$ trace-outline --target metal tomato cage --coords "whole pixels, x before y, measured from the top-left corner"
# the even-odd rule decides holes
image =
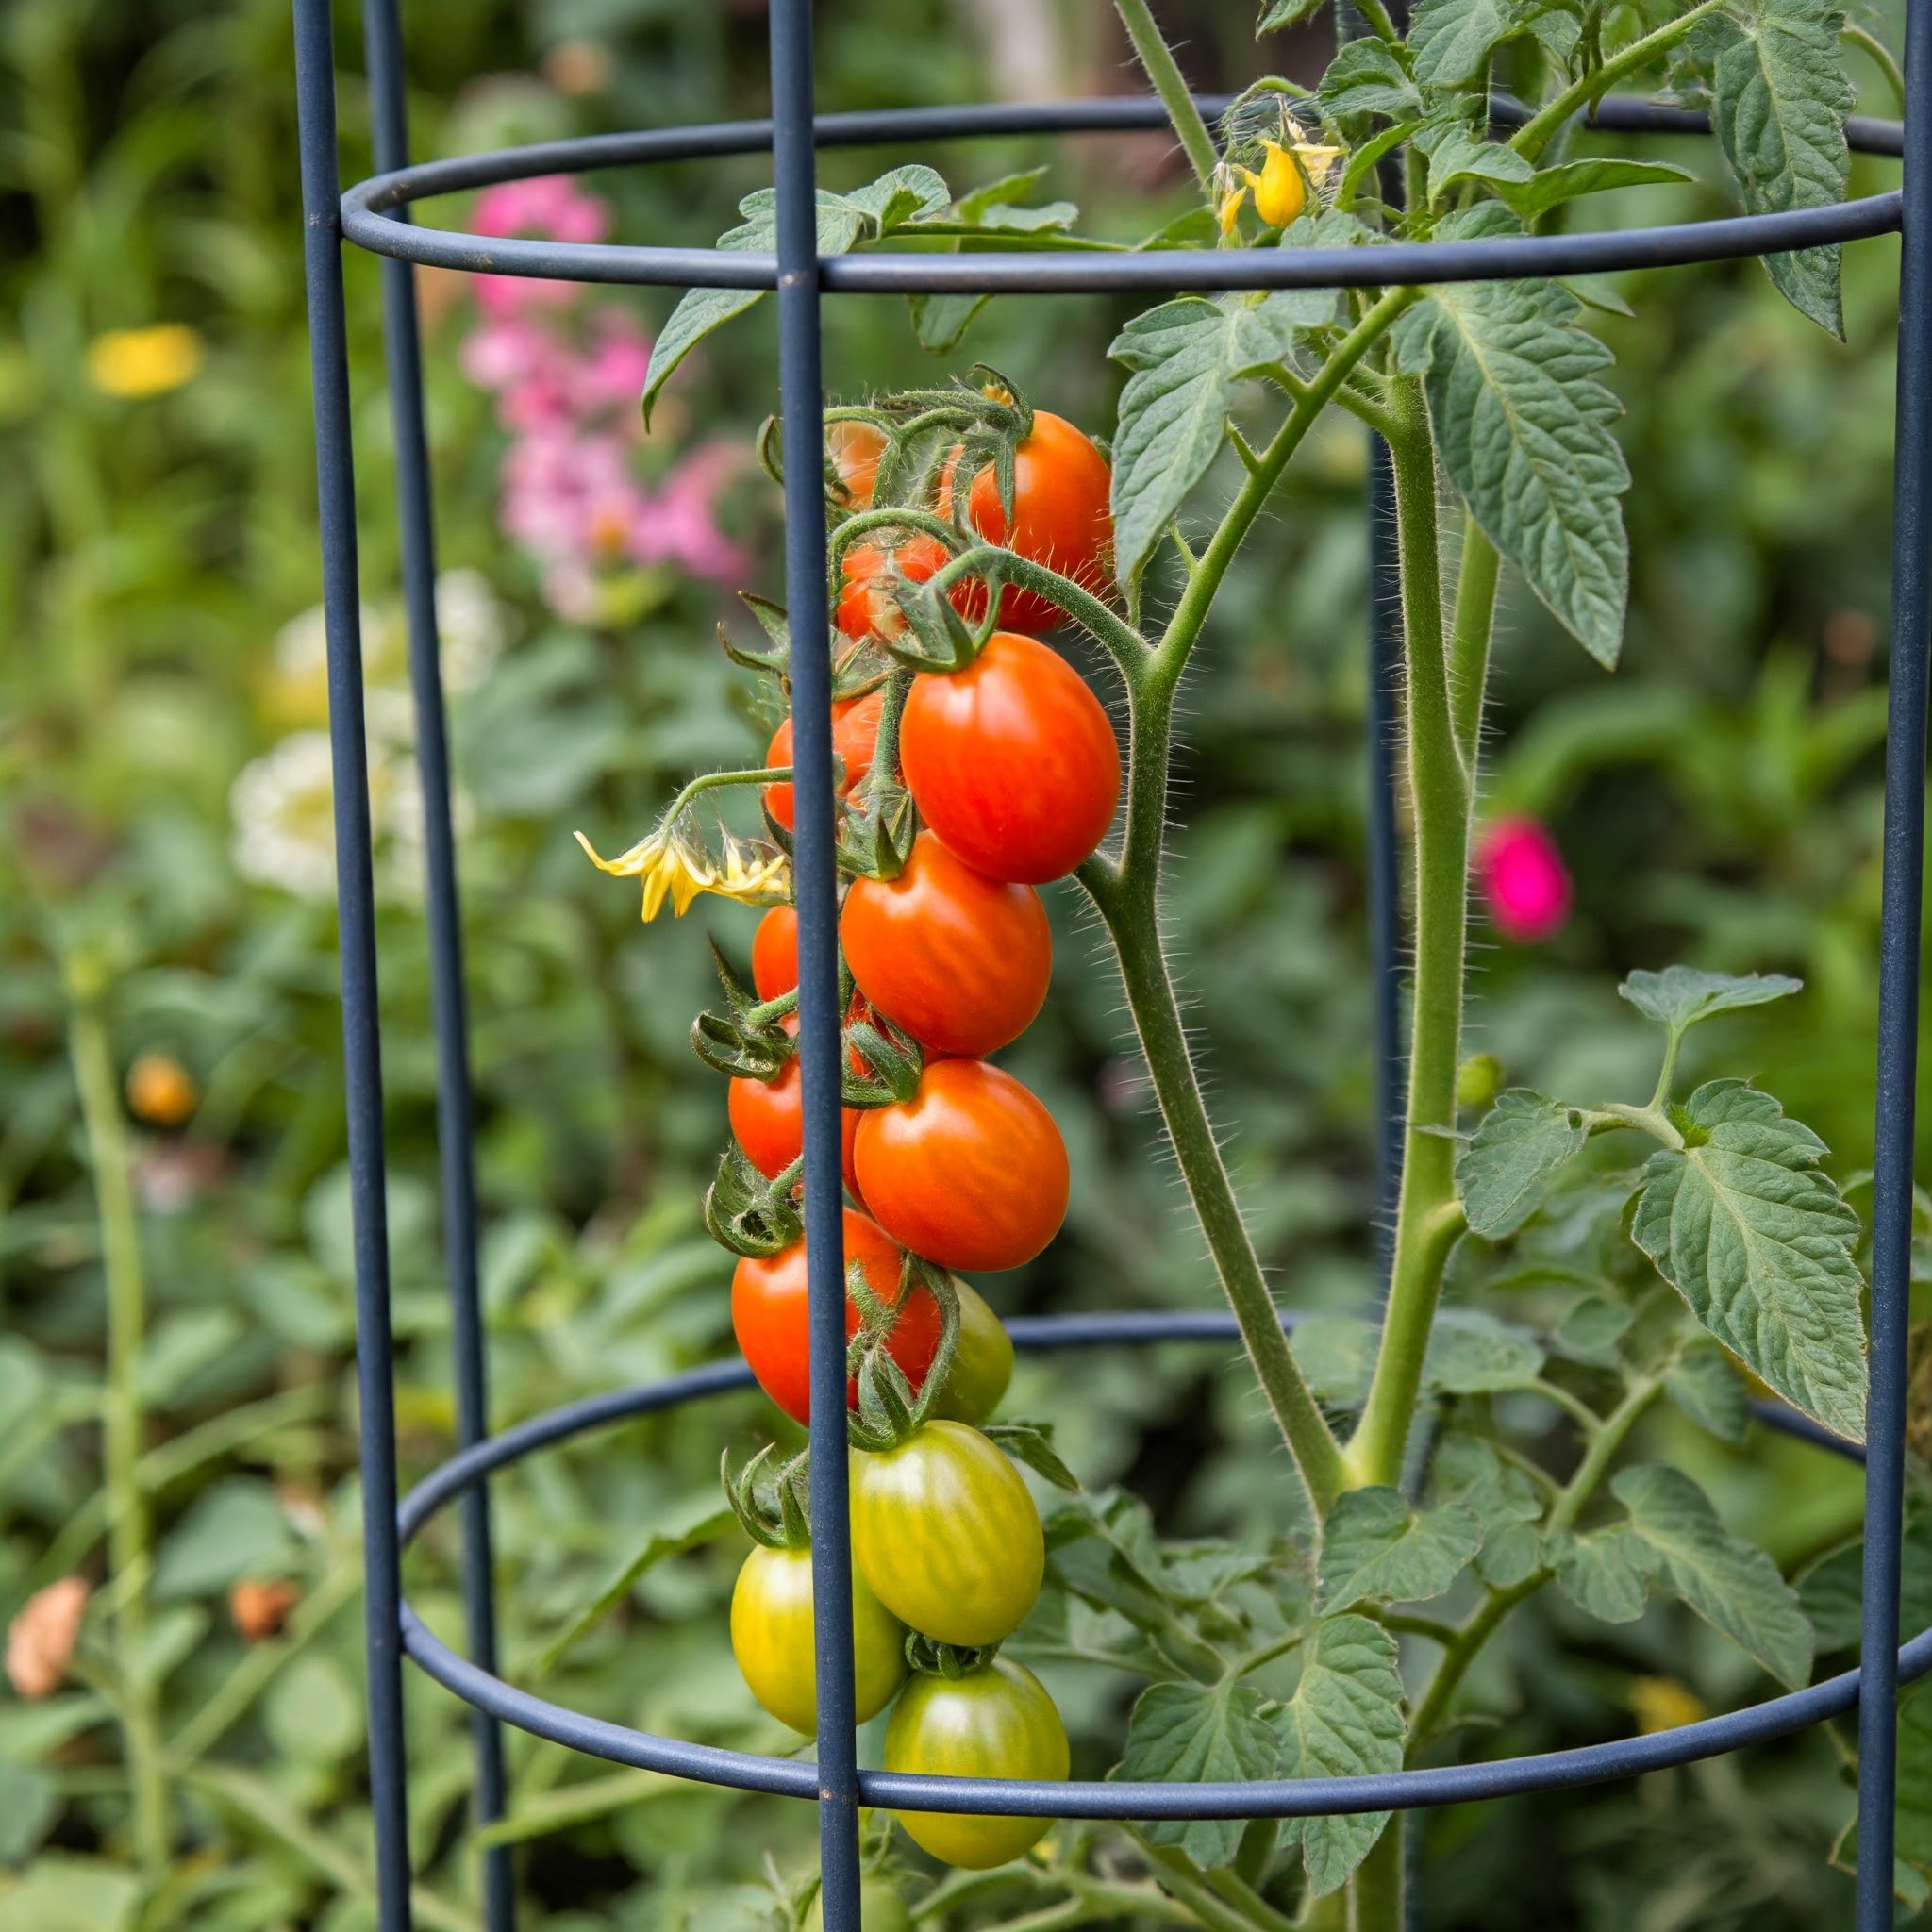
[[[341,949],[345,1086],[356,1255],[370,1757],[381,1932],[411,1926],[401,1661],[404,1655],[473,1707],[475,1818],[503,1814],[502,1723],[617,1764],[819,1803],[825,1932],[858,1932],[859,1806],[1140,1821],[1333,1815],[1475,1801],[1628,1776],[1766,1741],[1856,1707],[1859,1714],[1859,1861],[1855,1932],[1889,1932],[1899,1685],[1932,1670],[1932,1631],[1898,1644],[1929,625],[1932,626],[1932,113],[1908,125],[1854,119],[1847,130],[1857,150],[1903,157],[1904,189],[1838,206],[1611,233],[1400,244],[1371,251],[1183,251],[1125,255],[818,256],[814,224],[815,147],[1014,133],[1159,128],[1160,106],[1150,98],[813,116],[810,0],[772,0],[772,120],[580,139],[408,167],[398,0],[364,0],[369,88],[380,174],[340,192],[329,0],[293,0],[307,271],[311,332]],[[580,1402],[493,1436],[488,1427],[478,1290],[471,1090],[450,787],[434,604],[435,553],[412,264],[645,286],[776,289],[786,442],[815,448],[821,429],[820,303],[824,292],[1091,292],[1148,293],[1502,279],[1714,261],[1895,232],[1902,233],[1861,1668],[1755,1706],[1647,1737],[1502,1761],[1374,1775],[1201,1786],[1071,1782],[1062,1785],[860,1772],[855,1759],[845,1414],[829,664],[802,652],[792,668],[811,1366],[817,1706],[823,1717],[816,1763],[690,1744],[621,1726],[538,1699],[497,1675],[487,1477],[534,1451],[604,1425],[750,1384],[737,1359]],[[443,1194],[460,1449],[398,1507],[384,1176],[384,1129],[341,242],[387,257],[382,266],[390,400],[424,806]],[[427,231],[408,224],[411,200],[548,173],[771,150],[776,186],[777,254],[558,243]],[[1370,823],[1379,1099],[1391,1129],[1400,1114],[1392,724],[1387,692],[1400,657],[1384,466],[1373,493]],[[432,1636],[401,1596],[400,1549],[442,1505],[460,1498],[467,1657]],[[1084,1315],[1009,1324],[1023,1349],[1230,1340],[1232,1318],[1211,1313]],[[796,635],[823,635],[826,560],[820,478],[795,464],[786,486],[786,589]],[[1636,102],[1611,101],[1597,125],[1632,131],[1708,132],[1706,117]],[[508,1849],[483,1854],[483,1917],[488,1932],[510,1932],[516,1916]],[[1909,7],[1906,71],[1914,99],[1932,98],[1932,0]],[[1859,1453],[1793,1412],[1759,1404],[1760,1415],[1840,1454]],[[1384,1133],[1383,1183],[1392,1186],[1399,1139]]]

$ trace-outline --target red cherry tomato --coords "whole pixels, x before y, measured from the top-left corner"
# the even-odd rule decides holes
[[[994,881],[970,868],[930,832],[920,833],[900,876],[889,881],[859,878],[848,891],[840,924],[841,947],[858,989],[874,1007],[923,1043],[943,1054],[978,1057],[1015,1039],[1037,1015],[1047,991],[1052,961],[1051,935],[1043,906],[1032,886]]]
[[[802,1075],[797,1056],[791,1057],[775,1078],[768,1082],[746,1076],[731,1079],[726,1107],[732,1133],[755,1166],[768,1177],[774,1177],[798,1158],[803,1148]],[[841,1165],[846,1185],[857,1192],[853,1151],[859,1111],[845,1108],[841,1112]]]
[[[846,555],[842,566],[843,585],[837,603],[836,623],[841,634],[856,641],[876,636],[896,637],[904,631],[904,619],[882,582],[895,564],[899,574],[914,582],[924,582],[949,562],[951,554],[937,539],[916,533],[896,545],[858,543]]]
[[[972,665],[955,674],[921,674],[911,685],[903,715],[900,746],[904,774],[924,821],[952,852],[991,879],[1039,883],[1065,875],[1093,852],[1112,821],[1121,785],[1120,758],[1112,725],[1104,708],[1078,675],[1048,646],[1015,633],[995,632]]]
[[[913,1099],[864,1114],[854,1149],[858,1176],[872,1213],[893,1239],[940,1266],[965,1271],[997,1271],[1020,1266],[1042,1251],[1062,1224],[1069,1197],[1069,1167],[1063,1141],[1048,1110],[1019,1080],[983,1061],[958,1058],[926,1066]]]
[[[974,476],[967,499],[967,521],[982,537],[1052,568],[1097,595],[1106,593],[1114,534],[1109,508],[1110,470],[1099,448],[1071,423],[1047,411],[1036,410],[1031,432],[1015,449],[1013,521],[1009,533],[993,470],[990,464]],[[1002,593],[998,621],[1003,628],[1035,634],[1051,630],[1065,621],[1057,608],[1042,597],[1009,586]],[[958,600],[961,612],[975,621],[985,610],[984,586],[974,580],[961,588]],[[952,464],[949,460],[937,498],[938,514],[952,516]]]
[[[837,475],[845,506],[856,512],[871,508],[878,464],[887,443],[886,433],[874,425],[858,420],[846,420],[828,425],[825,433],[826,451]]]
[[[774,1257],[740,1258],[732,1281],[732,1321],[738,1344],[760,1387],[779,1407],[802,1424],[809,1420],[808,1327],[805,1241],[801,1239]],[[845,1267],[858,1266],[874,1294],[889,1305],[898,1293],[903,1256],[900,1247],[867,1216],[846,1208],[842,1216]],[[919,1287],[909,1295],[887,1341],[887,1350],[917,1391],[933,1359],[941,1328],[939,1308],[928,1291]],[[848,1295],[845,1324],[848,1338],[858,1332],[862,1318]],[[848,1402],[857,1404],[857,1378],[848,1386]]]
[[[875,690],[858,699],[836,701],[832,708],[833,749],[844,766],[837,787],[838,797],[845,798],[869,773],[875,749],[883,705],[883,690]],[[789,781],[767,786],[762,796],[773,818],[788,831],[794,829],[793,788]],[[789,714],[774,733],[766,753],[767,766],[791,766],[793,757],[793,722]]]
[[[797,914],[793,907],[782,906],[771,908],[759,923],[752,945],[752,972],[755,990],[759,1001],[772,1001],[798,985]]]

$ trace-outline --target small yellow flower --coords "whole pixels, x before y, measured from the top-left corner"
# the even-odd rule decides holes
[[[1284,142],[1262,138],[1263,163],[1259,172],[1231,163],[1221,171],[1217,215],[1223,235],[1231,234],[1242,208],[1252,195],[1257,213],[1266,225],[1285,229],[1307,209],[1310,190],[1322,188],[1343,150],[1309,140],[1292,117],[1283,116]]]
[[[125,399],[140,399],[166,393],[190,382],[202,367],[206,348],[198,331],[184,324],[161,324],[142,328],[108,331],[95,338],[87,347],[86,370],[94,387],[106,395]]]
[[[1672,1677],[1645,1676],[1635,1679],[1630,1688],[1629,1703],[1641,1733],[1648,1735],[1674,1729],[1697,1722],[1707,1714],[1701,1701],[1688,1687]]]
[[[642,920],[652,921],[669,899],[675,916],[682,916],[702,891],[748,904],[774,903],[785,897],[788,864],[782,853],[765,853],[724,835],[723,865],[690,841],[676,826],[662,824],[613,861],[602,858],[580,831],[575,836],[598,869],[616,876],[636,876],[642,881]]]

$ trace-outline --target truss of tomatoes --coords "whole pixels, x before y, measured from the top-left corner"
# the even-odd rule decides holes
[[[845,1035],[848,1076],[841,1141],[847,1329],[899,1393],[866,1403],[851,1474],[855,1686],[860,1721],[892,1706],[884,1749],[889,1769],[975,1775],[1064,1778],[1069,1746],[1054,1703],[1030,1672],[995,1653],[1033,1607],[1044,1572],[1039,1508],[988,1424],[1011,1375],[1012,1343],[991,1307],[952,1272],[997,1273],[1028,1263],[1055,1238],[1066,1212],[1071,1176],[1062,1136],[1041,1100],[987,1057],[1018,1038],[1042,1007],[1053,963],[1049,924],[1037,886],[1068,874],[1094,852],[1114,819],[1123,771],[1112,722],[1085,682],[1040,636],[1062,620],[1035,590],[1001,583],[996,611],[982,579],[957,572],[950,602],[975,646],[958,668],[902,674],[891,736],[886,683],[834,689],[835,795],[853,813],[889,786],[908,802],[890,863],[852,878],[841,906],[838,942],[852,992]],[[766,912],[752,945],[752,994],[733,994],[741,1015],[757,1014],[759,1050],[732,1066],[727,1108],[740,1171],[764,1178],[774,1199],[741,1248],[730,1289],[734,1335],[761,1390],[796,1424],[810,1419],[806,1242],[788,1207],[805,1140],[794,1011],[778,1013],[798,984],[797,915],[782,906]],[[962,408],[960,440],[939,449],[919,490],[937,517],[1102,594],[1111,544],[1107,458],[1075,426],[1001,392]],[[765,1710],[796,1731],[815,1732],[810,1554],[802,1482],[781,1474],[773,1504],[759,1505],[748,1471],[733,1499],[755,1541],[732,1596],[731,1642],[747,1683]],[[884,531],[845,549],[833,596],[838,649],[884,660],[906,639],[903,592],[945,570],[955,552],[930,533]],[[833,425],[826,447],[834,513],[864,511],[902,456],[891,415]],[[1047,1821],[902,1814],[908,1832],[935,1857],[973,1868],[1023,1854]],[[778,781],[762,794],[774,828],[794,829],[794,787]],[[791,716],[770,741],[767,768],[791,763]],[[951,1356],[940,1385],[926,1386],[942,1348]],[[1004,432],[1007,447],[987,460],[988,436]]]

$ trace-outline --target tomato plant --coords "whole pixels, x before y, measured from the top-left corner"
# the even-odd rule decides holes
[[[911,583],[925,582],[947,563],[950,555],[945,546],[930,536],[917,535],[896,544],[865,544],[855,547],[844,559],[842,583],[835,607],[835,620],[841,632],[854,640],[895,637],[903,631],[903,620],[887,586],[895,575]]]
[[[812,1618],[813,1591],[810,1547],[776,1548],[759,1545],[747,1555],[732,1592],[729,1622],[731,1648],[746,1682],[760,1705],[782,1723],[809,1738],[818,1730]],[[905,1626],[887,1611],[856,1570],[853,1578],[854,1679],[858,1720],[863,1722],[884,1708],[905,1675]]]
[[[743,1075],[730,1080],[726,1108],[732,1133],[758,1172],[774,1178],[801,1156],[803,1149],[803,1079],[796,1055],[787,1058],[778,1074],[769,1081]],[[860,1115],[856,1108],[841,1109],[841,1165],[846,1186],[858,1192],[854,1150]]]
[[[955,1353],[945,1381],[936,1392],[928,1414],[974,1425],[985,1423],[994,1414],[1011,1381],[1015,1348],[1004,1324],[987,1302],[970,1284],[956,1279],[952,1286],[958,1302],[959,1319]]]
[[[892,879],[858,878],[847,893],[840,923],[841,941],[856,983],[871,1004],[923,1044],[948,1054],[977,1057],[1010,1042],[1033,1021],[1045,998],[1053,964],[1051,933],[1043,907],[1032,886],[994,881],[973,870],[928,831],[916,838],[903,871]]]
[[[771,1001],[796,988],[798,977],[797,915],[794,908],[788,905],[774,907],[765,913],[756,932],[752,951],[753,982],[759,1000]]]
[[[899,1694],[888,1722],[882,1762],[888,1771],[950,1776],[1059,1781],[1069,1774],[1070,1750],[1064,1724],[1053,1701],[1032,1671],[1001,1656],[957,1677],[916,1672]],[[1047,1818],[903,1811],[895,1814],[910,1838],[935,1858],[966,1869],[984,1870],[1020,1857],[1043,1836],[1054,1821]]]
[[[959,1422],[927,1421],[892,1448],[857,1453],[850,1476],[854,1558],[880,1601],[912,1629],[939,1641],[972,1648],[1000,1642],[1016,1629],[1039,1594],[1044,1568],[1044,1546],[1038,1508],[1012,1463],[986,1436]]]
[[[1104,591],[1109,575],[1112,544],[1111,475],[1106,458],[1086,435],[1067,420],[1043,410],[1034,410],[1031,430],[1013,450],[1014,482],[1010,526],[991,465],[974,471],[967,493],[964,520],[986,540],[1049,567],[1087,591]],[[1035,592],[1008,586],[1000,598],[999,622],[1006,629],[1036,634],[1056,628],[1065,621],[1056,604]],[[941,518],[954,515],[955,464],[949,464],[940,488],[937,508]],[[985,590],[974,585],[957,599],[969,619],[984,615]]]
[[[858,1186],[883,1227],[912,1250],[947,1268],[995,1272],[1019,1266],[1040,1253],[1059,1228],[1069,1199],[1070,1176],[1064,1143],[1047,1109],[1014,1076],[979,1059],[935,1061],[924,1068],[912,1098],[863,1114],[854,1142],[854,1165]]]
[[[943,844],[967,864],[991,878],[1037,884],[1065,875],[1087,858],[1099,844],[1112,820],[1120,793],[1120,758],[1110,720],[1084,680],[1050,648],[1026,636],[996,631],[968,668],[958,672],[915,677],[906,700],[899,744],[905,776],[923,819]]]
[[[742,1256],[734,1271],[731,1292],[732,1325],[736,1339],[760,1387],[782,1410],[803,1424],[810,1417],[806,1245],[802,1237],[773,1257]],[[874,1297],[890,1307],[899,1291],[904,1251],[867,1216],[847,1208],[842,1216],[846,1267],[858,1269]],[[899,1310],[888,1341],[890,1354],[915,1387],[923,1380],[939,1341],[941,1324],[938,1307],[924,1289],[915,1289]],[[848,1295],[846,1327],[848,1338],[859,1332],[861,1312]]]

